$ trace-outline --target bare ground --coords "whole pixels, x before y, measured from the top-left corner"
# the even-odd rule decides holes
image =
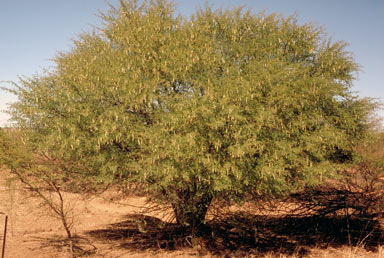
[[[364,221],[352,219],[346,222],[343,218],[287,217],[276,214],[262,214],[253,210],[252,206],[232,209],[226,217],[211,220],[204,235],[193,239],[179,230],[172,221],[165,221],[162,213],[145,213],[142,208],[145,204],[145,197],[133,197],[117,202],[111,201],[107,193],[99,197],[85,198],[79,194],[67,193],[65,197],[73,208],[76,252],[79,257],[233,257],[318,257],[356,258],[361,257],[376,258],[384,257],[384,250],[381,246],[382,233],[375,221]],[[69,257],[64,231],[59,221],[50,214],[46,207],[41,207],[39,199],[22,190],[16,182],[7,182],[3,173],[0,180],[0,232],[2,241],[5,214],[9,217],[8,229],[6,241],[5,257],[17,258],[22,257],[60,258]]]

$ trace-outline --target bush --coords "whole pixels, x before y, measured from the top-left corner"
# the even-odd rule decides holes
[[[275,15],[256,15],[242,9],[212,11],[209,7],[198,11],[189,18],[176,16],[172,4],[166,1],[145,1],[141,5],[133,1],[120,1],[120,6],[103,15],[104,25],[97,31],[83,35],[76,41],[73,49],[56,57],[56,69],[45,75],[22,80],[13,91],[20,100],[12,106],[12,114],[19,127],[27,130],[29,138],[41,153],[48,153],[68,163],[79,164],[80,174],[91,182],[107,184],[118,184],[127,181],[145,184],[152,200],[172,206],[177,222],[182,226],[193,230],[204,224],[205,214],[214,198],[240,202],[251,193],[270,195],[280,195],[310,184],[316,184],[336,167],[353,159],[353,148],[367,133],[367,116],[374,107],[370,100],[359,98],[351,94],[350,88],[358,67],[342,42],[329,42],[320,29],[308,24],[298,25],[294,17],[282,18]]]

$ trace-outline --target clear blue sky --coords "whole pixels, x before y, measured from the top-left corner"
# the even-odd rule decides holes
[[[17,81],[19,76],[30,76],[47,68],[52,68],[54,63],[49,60],[59,51],[69,50],[72,45],[72,39],[76,38],[78,34],[91,30],[91,25],[98,25],[101,21],[96,15],[98,10],[105,11],[110,8],[105,0],[0,0],[0,81],[13,81]],[[344,40],[350,44],[347,49],[354,53],[355,59],[362,67],[362,71],[354,84],[354,90],[364,97],[374,97],[384,101],[384,0],[252,0],[210,0],[211,7],[230,7],[244,5],[251,8],[256,13],[265,10],[267,15],[273,12],[289,16],[297,12],[299,23],[311,22],[324,27],[333,40]],[[194,12],[197,7],[204,6],[205,0],[175,0],[177,11],[185,15],[189,15]],[[15,97],[5,92],[0,90],[0,110],[7,109],[6,103],[15,101]],[[0,126],[5,125],[7,118],[6,114],[0,112]],[[119,1],[115,0],[108,1],[116,6]],[[379,111],[380,116],[384,116],[384,111]],[[4,86],[8,83],[1,82],[0,85]]]

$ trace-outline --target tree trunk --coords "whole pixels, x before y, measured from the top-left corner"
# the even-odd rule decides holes
[[[178,224],[184,228],[192,231],[192,233],[199,231],[204,224],[204,220],[212,199],[211,195],[207,194],[199,197],[195,197],[194,194],[183,192],[183,195],[178,197],[184,197],[178,199],[178,201],[173,203],[172,205],[175,217]]]

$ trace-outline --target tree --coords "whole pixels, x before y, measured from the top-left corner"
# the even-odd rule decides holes
[[[309,24],[299,25],[294,17],[284,18],[275,15],[253,14],[242,9],[212,11],[208,6],[188,18],[176,16],[172,4],[166,1],[145,1],[141,5],[133,1],[120,1],[120,6],[102,15],[104,25],[96,31],[81,36],[74,43],[73,49],[56,57],[56,68],[47,74],[21,80],[13,91],[20,99],[12,107],[12,114],[19,127],[28,129],[32,139],[40,149],[69,161],[76,161],[82,174],[97,183],[117,183],[128,180],[145,184],[153,200],[171,205],[178,223],[185,227],[196,229],[202,225],[211,202],[214,198],[240,202],[250,195],[279,195],[319,181],[339,165],[353,160],[353,146],[366,135],[368,115],[375,106],[370,100],[357,98],[350,90],[358,67],[342,42],[331,43],[320,29]]]

